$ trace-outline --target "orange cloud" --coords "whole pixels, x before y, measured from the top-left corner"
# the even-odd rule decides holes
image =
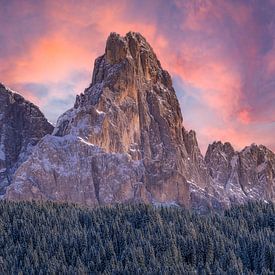
[[[124,34],[130,30],[138,31],[144,35],[156,49],[166,47],[167,43],[164,36],[158,35],[156,26],[153,24],[131,21],[123,19],[126,8],[126,1],[121,1],[119,5],[112,3],[96,5],[89,4],[90,8],[84,5],[75,5],[68,3],[64,5],[56,1],[47,3],[46,10],[48,17],[51,22],[52,30],[49,30],[43,35],[31,43],[31,47],[22,54],[15,56],[9,60],[9,67],[2,76],[8,83],[34,82],[39,83],[55,83],[67,80],[68,76],[71,72],[85,70],[91,72],[94,60],[99,55],[103,53],[106,39],[110,32],[115,31],[119,33]],[[62,97],[64,91],[54,91],[54,96],[58,97]],[[23,91],[26,97],[31,97],[27,91]],[[77,93],[81,92],[85,86],[81,86],[82,90],[77,91]],[[35,99],[36,103],[39,100]]]
[[[86,65],[92,54],[85,51],[82,47],[67,39],[60,34],[52,34],[51,36],[43,37],[34,43],[33,47],[23,56],[16,59],[14,68],[9,75],[12,80],[16,82],[31,82],[35,80],[37,82],[56,82],[65,78],[70,71],[75,69],[76,61],[78,67],[82,66],[86,69],[90,69]]]
[[[199,139],[203,146],[215,139],[232,140],[238,147],[257,140],[273,144],[268,137],[275,133],[273,124],[266,128],[265,137],[261,137],[260,130],[252,128],[257,118],[261,117],[261,121],[272,116],[270,109],[272,102],[261,100],[261,105],[256,105],[267,93],[255,80],[264,71],[263,82],[268,88],[270,100],[275,70],[274,49],[262,54],[267,49],[261,44],[267,34],[263,28],[261,18],[255,18],[255,14],[260,13],[256,6],[239,2],[233,5],[230,1],[221,1],[217,4],[210,1],[138,1],[90,1],[82,0],[80,5],[72,1],[47,1],[39,8],[28,5],[19,4],[19,11],[14,8],[16,17],[23,16],[22,24],[37,14],[40,9],[43,16],[43,24],[37,18],[36,22],[43,25],[43,31],[36,31],[32,38],[32,28],[28,24],[29,36],[24,41],[24,51],[16,51],[18,42],[14,43],[12,38],[17,37],[16,26],[7,24],[8,31],[5,37],[10,35],[15,51],[8,57],[2,57],[0,48],[1,80],[24,93],[27,98],[44,107],[53,99],[60,100],[81,92],[89,85],[94,59],[103,53],[106,39],[110,32],[115,31],[123,35],[131,30],[142,33],[155,50],[164,68],[174,76],[180,77],[181,81],[193,89],[188,89],[183,92],[198,103],[198,106],[187,106],[182,102],[184,112],[198,113],[196,125]],[[46,85],[49,93],[42,99],[39,94],[29,90],[23,84],[28,82]],[[56,116],[74,103],[70,102],[55,112]],[[85,76],[76,80],[73,78],[80,72],[84,72]],[[193,121],[185,118],[186,124],[194,127]],[[139,12],[136,11],[136,6],[141,6]],[[160,14],[159,10],[168,12]],[[269,109],[265,112],[266,104]],[[263,91],[263,96],[258,91]],[[204,118],[202,123],[200,117]]]

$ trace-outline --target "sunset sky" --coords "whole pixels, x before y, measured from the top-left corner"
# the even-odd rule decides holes
[[[75,95],[80,93],[90,84],[94,59],[104,52],[106,39],[111,31],[125,35],[129,30],[140,32],[153,47],[164,68],[169,71],[173,78],[174,84],[182,109],[185,127],[196,131],[203,153],[207,145],[215,140],[230,141],[238,150],[251,143],[264,144],[275,152],[275,0],[187,1],[181,0],[92,1],[71,0],[25,1],[0,0],[0,82],[22,94],[40,107],[50,121],[54,123],[59,115],[74,105]]]

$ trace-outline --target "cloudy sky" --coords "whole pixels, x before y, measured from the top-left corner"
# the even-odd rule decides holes
[[[230,141],[237,150],[252,143],[264,144],[275,151],[275,0],[197,0],[132,0],[121,1],[73,0],[16,0],[0,0],[0,81],[9,87],[19,92],[39,106],[50,121],[55,122],[58,116],[73,105],[75,95],[83,91],[90,83],[94,59],[104,52],[106,38],[112,30],[123,35],[130,31],[140,32],[153,47],[164,68],[172,75],[176,91],[181,104],[185,128],[196,130],[199,142],[204,152],[207,145],[215,140]]]

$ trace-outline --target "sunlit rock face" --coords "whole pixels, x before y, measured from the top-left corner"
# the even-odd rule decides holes
[[[249,164],[251,168],[244,171],[239,182],[231,184],[233,164],[237,154],[230,144],[215,144],[210,146],[205,159],[201,154],[194,130],[188,131],[184,128],[180,107],[172,83],[170,75],[163,69],[152,48],[140,34],[131,32],[124,37],[112,32],[107,40],[105,54],[96,59],[91,84],[84,92],[77,97],[73,108],[61,115],[53,132],[41,140],[30,157],[18,169],[12,184],[7,190],[6,199],[30,199],[62,201],[68,201],[90,206],[123,202],[139,202],[192,207],[197,209],[222,208],[251,198],[245,193],[240,181],[247,181],[245,174],[254,169],[255,164]],[[253,184],[258,187],[259,181],[254,176]],[[272,179],[268,186],[274,186]],[[268,198],[273,199],[272,192]],[[271,165],[274,172],[274,161]]]
[[[35,153],[17,172],[14,187],[20,182],[20,186],[24,186],[24,191],[29,186],[28,191],[20,192],[21,189],[11,188],[6,196],[12,198],[17,196],[22,197],[24,193],[29,194],[24,198],[32,198],[33,184],[41,187],[38,191],[36,187],[34,197],[68,200],[87,204],[86,197],[77,198],[70,192],[77,192],[81,186],[89,188],[89,194],[95,189],[94,174],[102,173],[98,178],[98,188],[104,189],[108,185],[122,185],[115,191],[109,188],[109,200],[105,200],[94,195],[90,195],[92,203],[100,203],[120,201],[129,200],[137,200],[160,203],[165,202],[176,203],[180,205],[190,205],[190,199],[189,182],[195,182],[203,187],[209,182],[206,167],[197,145],[196,137],[193,132],[188,133],[182,126],[182,117],[178,101],[172,85],[171,77],[162,67],[151,47],[139,33],[128,33],[125,37],[112,33],[108,38],[104,55],[96,59],[91,85],[77,98],[73,108],[69,110],[59,118],[52,137],[48,137],[40,142]],[[127,165],[129,171],[123,177],[129,177],[127,184],[121,181],[122,174],[119,170],[123,163],[119,156],[129,159]],[[100,161],[91,147],[100,149],[106,157]],[[62,145],[55,147],[55,152],[49,153],[57,138]],[[69,135],[82,139],[73,142],[66,139]],[[65,152],[64,142],[71,148],[72,153]],[[73,175],[68,176],[61,174],[62,168],[69,172]],[[131,175],[138,165],[138,176]],[[113,160],[118,167],[110,165]],[[82,145],[74,149],[75,143]],[[86,159],[87,163],[83,164],[81,159]],[[100,162],[100,168],[93,163]],[[45,185],[50,185],[50,188],[41,188]],[[109,173],[113,174],[113,178],[109,178]],[[122,193],[128,194],[124,199]],[[47,154],[46,160],[42,159]]]
[[[7,186],[12,182],[14,173],[21,163],[26,160],[31,153],[33,148],[44,135],[52,133],[53,127],[46,119],[37,106],[24,99],[21,95],[13,92],[0,83],[0,195],[4,194]]]

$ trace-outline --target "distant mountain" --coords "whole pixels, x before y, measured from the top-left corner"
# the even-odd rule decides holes
[[[274,200],[275,194],[275,157],[274,153],[262,145],[258,146],[254,144],[246,147],[240,152],[235,152],[230,143],[223,144],[220,142],[215,142],[211,145],[209,145],[205,158],[206,164],[209,170],[210,175],[213,179],[216,187],[224,190],[231,201],[237,203],[244,202],[250,199],[271,201]]]
[[[170,75],[163,69],[153,50],[141,34],[130,32],[124,37],[112,32],[107,40],[105,54],[96,59],[91,85],[81,95],[77,96],[74,106],[60,117],[52,135],[47,135],[40,141],[26,161],[17,169],[12,183],[7,190],[5,198],[15,200],[41,200],[68,201],[90,206],[129,202],[140,202],[191,207],[198,209],[221,208],[251,200],[259,200],[274,201],[275,171],[275,155],[263,146],[252,145],[239,153],[235,152],[231,145],[217,142],[209,146],[205,159],[201,154],[194,131],[186,131],[183,125],[182,115]]]
[[[0,195],[4,194],[7,186],[12,182],[14,172],[27,158],[31,153],[33,148],[44,135],[52,133],[53,127],[46,119],[37,106],[26,100],[20,95],[13,92],[0,83]]]

